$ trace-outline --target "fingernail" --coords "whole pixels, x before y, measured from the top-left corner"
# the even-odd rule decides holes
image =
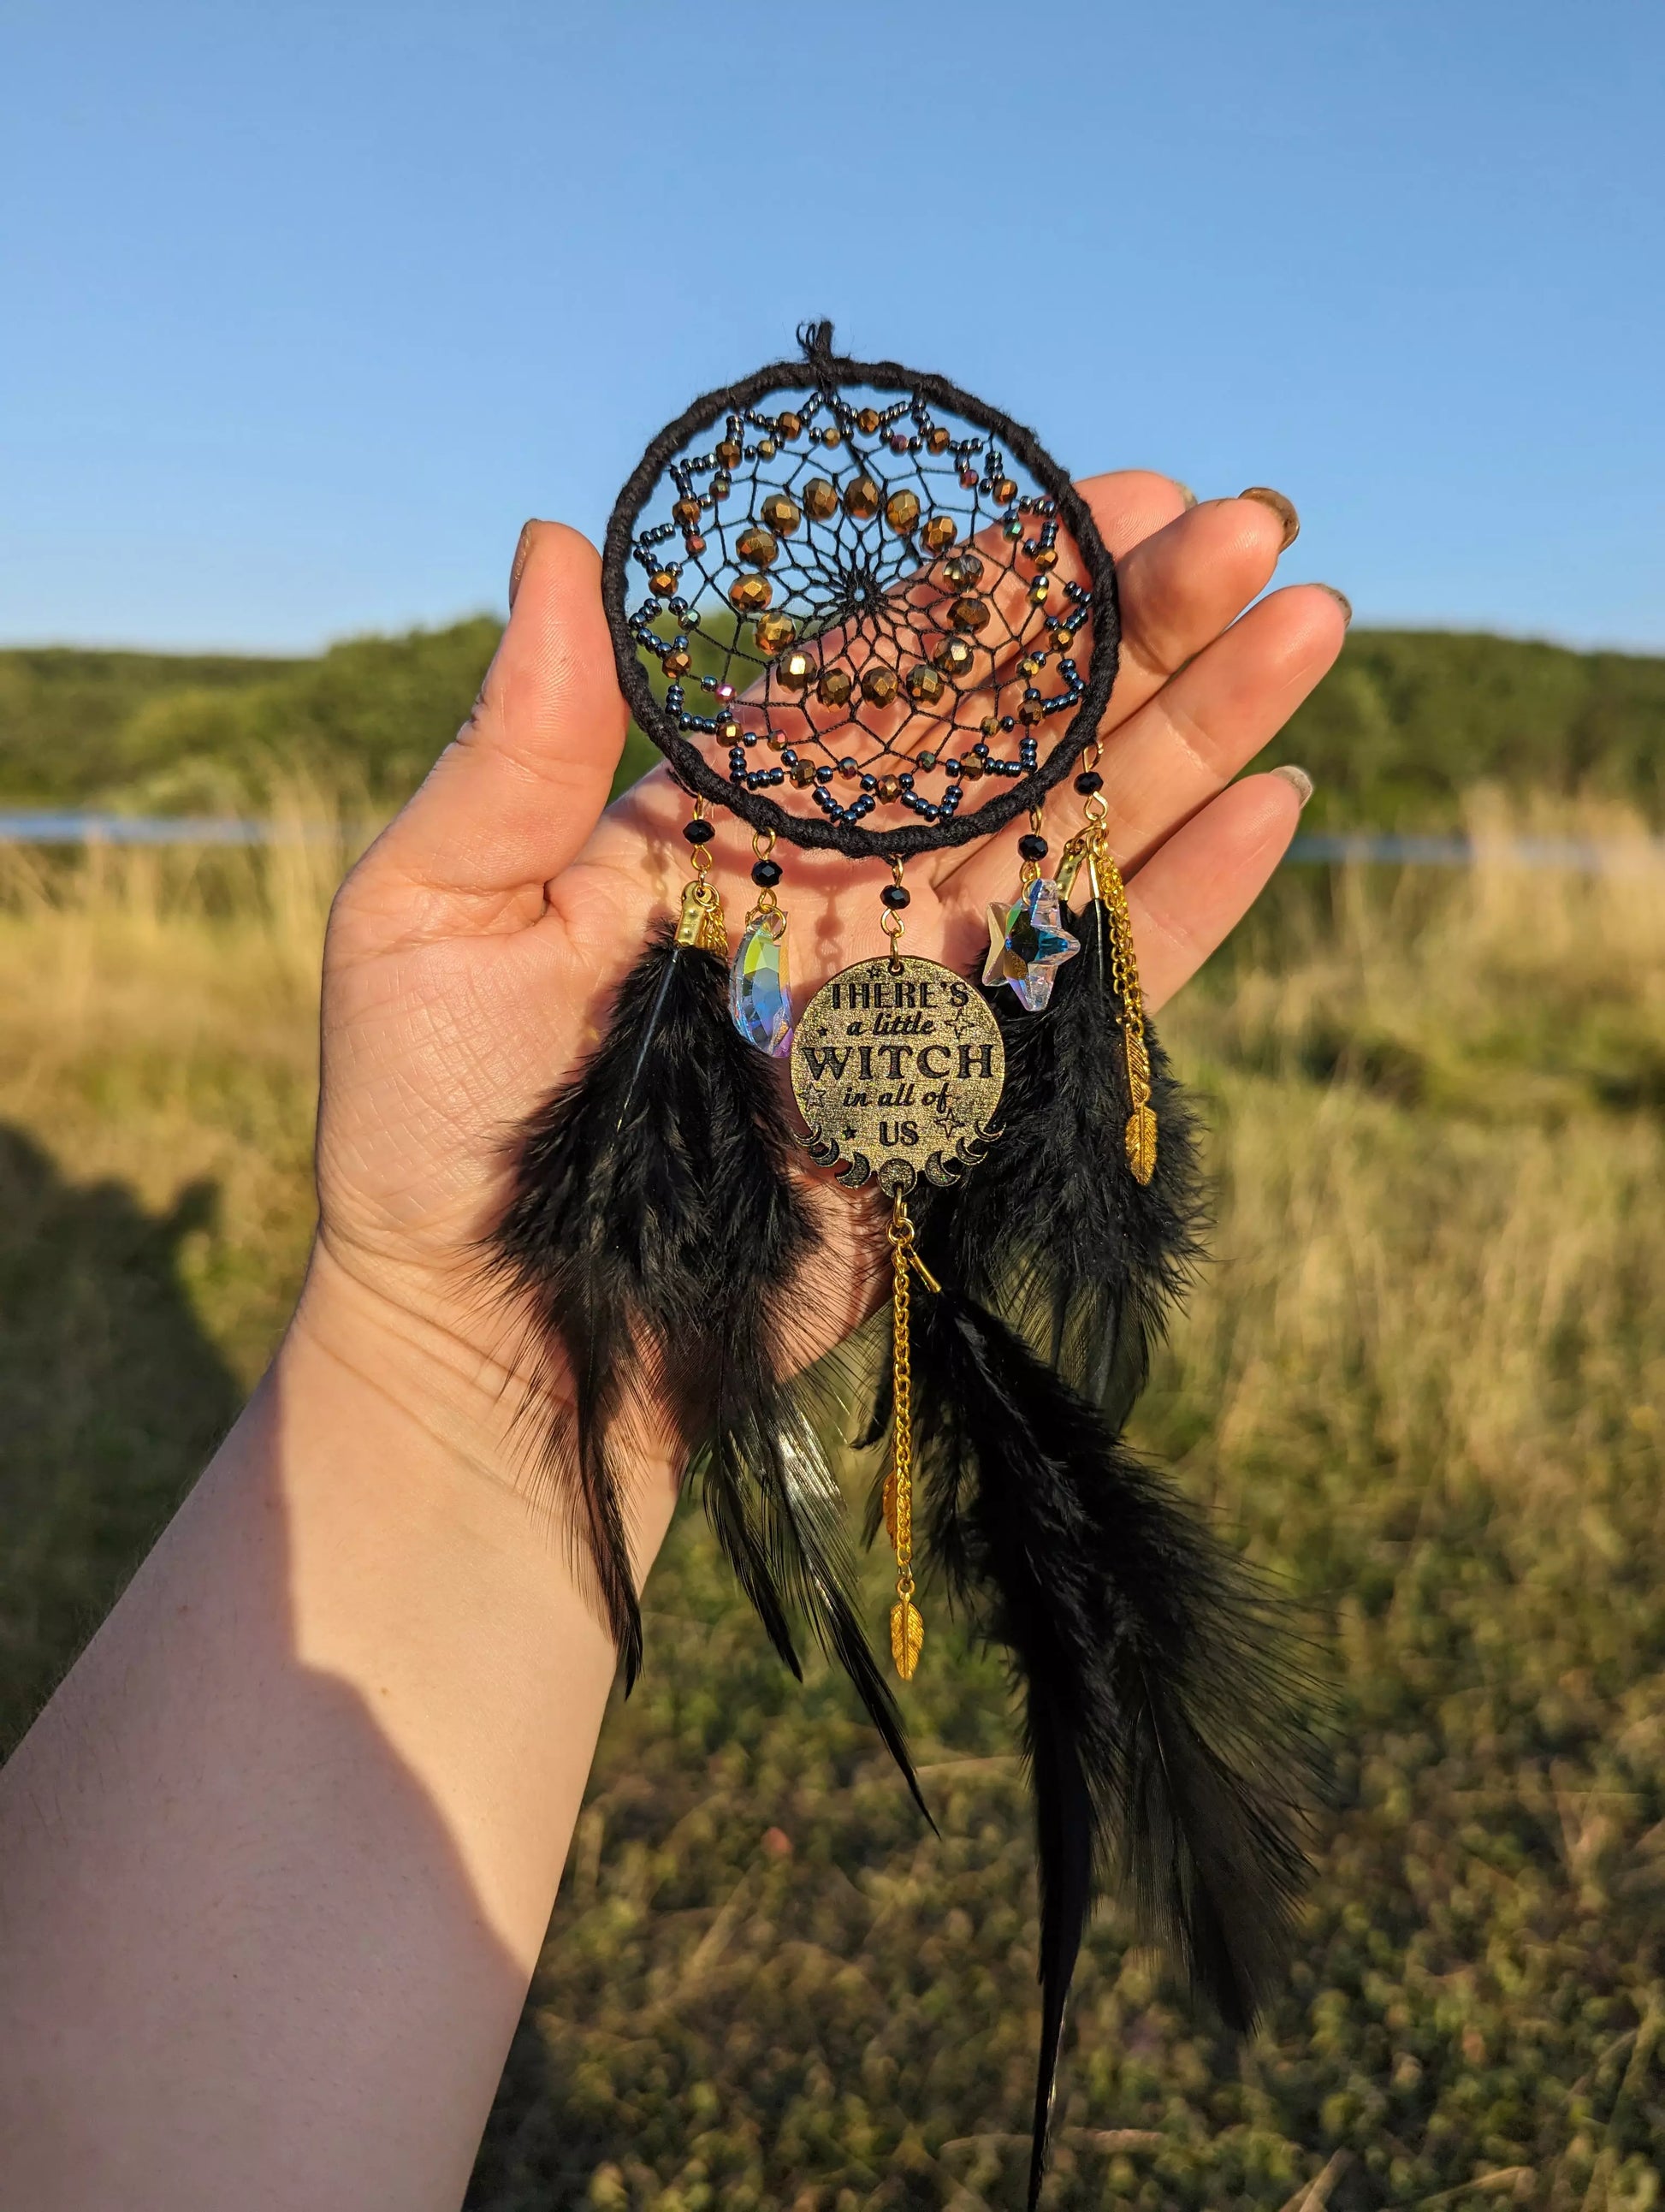
[[[1338,587],[1324,583],[1320,587],[1328,593],[1338,604],[1343,614],[1344,623],[1350,625],[1353,617],[1353,611],[1351,601]]]
[[[1177,479],[1173,479],[1182,495],[1184,507],[1187,511],[1195,507],[1198,504],[1197,495],[1188,485]]]
[[[1299,535],[1300,525],[1298,514],[1292,502],[1283,494],[1269,487],[1251,485],[1238,495],[1241,499],[1256,501],[1268,507],[1279,518],[1282,529],[1280,552],[1289,547]]]
[[[1303,809],[1312,795],[1314,788],[1313,781],[1304,769],[1293,764],[1279,764],[1270,772],[1285,780],[1295,792],[1299,807]]]
[[[529,520],[525,523],[520,534],[511,567],[507,594],[509,608],[512,611],[521,580],[531,553],[538,525],[536,520]]]

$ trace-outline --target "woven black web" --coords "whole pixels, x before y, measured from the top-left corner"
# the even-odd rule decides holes
[[[622,685],[640,720],[692,789],[793,842],[864,855],[902,856],[985,834],[1025,809],[1066,771],[1097,726],[1115,675],[1118,629],[1113,567],[1082,501],[1030,432],[941,380],[890,363],[860,363],[832,356],[828,329],[806,336],[807,365],[778,364],[699,402],[656,440],[621,495],[607,534],[605,586]],[[769,528],[773,558],[743,560],[741,539]],[[795,527],[769,527],[770,496],[793,501]],[[864,515],[850,487],[865,476],[876,487],[877,513]],[[918,501],[912,526],[886,519],[898,494]],[[819,481],[838,496],[835,512],[817,515],[810,489]],[[888,674],[895,700],[863,695],[876,671]],[[981,620],[961,631],[950,611],[967,601]],[[825,692],[828,672],[848,678],[848,702]],[[932,522],[953,525],[952,545],[929,544]],[[763,582],[768,605],[732,604]],[[789,621],[785,645],[757,626]],[[782,416],[799,418],[795,437],[779,434]]]

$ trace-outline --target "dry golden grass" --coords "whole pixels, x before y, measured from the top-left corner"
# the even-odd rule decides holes
[[[1287,872],[1261,915],[1164,1021],[1170,1049],[1210,1099],[1220,1190],[1215,1261],[1140,1413],[1140,1432],[1301,1595],[1340,1687],[1339,1803],[1291,1997],[1250,2057],[1231,2053],[1108,1915],[1083,1963],[1051,2205],[1284,2206],[1322,2174],[1331,2212],[1390,2204],[1637,2212],[1656,2202],[1665,2153],[1665,866],[1635,820],[1609,811],[1515,809],[1482,796],[1473,809],[1483,855],[1472,871]],[[470,2199],[496,2212],[555,2203],[657,2208],[994,2205],[1013,2196],[1032,2034],[1027,1837],[995,1672],[942,1637],[911,1706],[945,1834],[923,1843],[832,1682],[783,1683],[730,1599],[697,1524],[682,1523],[653,1584],[645,1686],[610,1725],[574,1863]],[[318,949],[341,849],[301,839],[264,854],[101,853],[75,863],[0,854],[0,1407],[10,1544],[0,1579],[0,1727],[17,1726],[236,1406],[280,1326],[307,1250]],[[1601,877],[1522,867],[1499,842],[1520,831],[1616,840],[1626,863]]]

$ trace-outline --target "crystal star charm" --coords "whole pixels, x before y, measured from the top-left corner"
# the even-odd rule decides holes
[[[981,980],[987,985],[1008,983],[1027,1012],[1042,1012],[1050,1000],[1058,967],[1080,950],[1079,942],[1061,927],[1057,883],[1041,878],[1030,884],[1014,904],[994,903],[987,909],[991,945]]]

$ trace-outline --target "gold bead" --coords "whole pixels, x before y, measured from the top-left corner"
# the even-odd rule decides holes
[[[787,736],[781,732],[771,730],[765,734],[765,743],[770,750],[777,753],[783,751],[787,743]]]
[[[893,669],[884,665],[869,665],[860,678],[860,688],[864,696],[871,704],[885,707],[895,700],[899,687],[897,676]]]
[[[956,599],[951,604],[949,611],[951,621],[955,629],[965,632],[979,632],[987,626],[991,616],[991,610],[987,602],[980,597],[969,594]]]
[[[872,436],[879,428],[881,418],[878,410],[870,406],[860,409],[856,418],[858,427],[865,435]]]
[[[763,503],[761,513],[763,522],[779,537],[791,537],[799,527],[802,518],[798,504],[785,492],[776,492],[769,495]]]
[[[841,708],[849,702],[853,687],[851,677],[846,670],[833,668],[823,671],[817,687],[817,695],[822,703]]]
[[[794,691],[805,690],[817,674],[817,663],[814,656],[800,647],[783,653],[776,662],[775,672],[778,679],[784,687]]]
[[[902,489],[891,494],[885,505],[885,519],[890,527],[900,536],[909,536],[917,526],[921,511],[920,501],[913,490]]]
[[[1030,602],[1036,605],[1044,605],[1049,595],[1049,579],[1043,576],[1036,579],[1030,587],[1028,596]]]
[[[691,669],[691,655],[684,649],[674,648],[665,655],[661,664],[666,675],[674,678],[686,675]]]
[[[968,754],[962,759],[961,774],[963,780],[974,782],[982,778],[986,772],[984,763],[975,754]]]
[[[1045,719],[1046,702],[1039,700],[1025,700],[1021,705],[1018,711],[1018,719],[1027,726],[1035,726]]]
[[[957,586],[972,586],[979,581],[983,573],[983,562],[974,552],[963,551],[945,564],[942,573],[946,581]]]
[[[731,715],[727,715],[718,725],[716,733],[720,738],[727,743],[732,743],[738,739],[740,733],[738,722]]]
[[[1000,479],[993,488],[993,496],[997,505],[1008,505],[1018,497],[1018,486],[1009,476]]]
[[[879,488],[869,476],[862,475],[853,479],[846,487],[843,501],[846,512],[854,520],[867,521],[878,514],[880,501]]]
[[[929,450],[934,453],[939,453],[945,451],[951,441],[950,432],[945,428],[939,426],[933,428],[927,434],[926,441]]]
[[[993,714],[982,718],[980,726],[980,733],[985,740],[992,740],[1000,734],[1000,721],[999,717]]]
[[[1026,678],[1031,678],[1039,672],[1043,664],[1040,657],[1033,653],[1027,653],[1017,664],[1018,672]]]
[[[772,600],[772,586],[768,579],[759,574],[738,578],[730,587],[728,596],[732,605],[741,613],[758,613],[769,607]]]
[[[678,499],[673,505],[671,512],[674,520],[685,529],[692,529],[697,526],[702,513],[701,501],[696,498],[690,496]]]
[[[800,416],[795,412],[785,411],[777,419],[775,427],[778,434],[783,441],[791,441],[800,434],[803,427]]]
[[[767,656],[773,657],[795,641],[797,626],[789,617],[779,612],[763,616],[757,623],[754,632],[755,640],[760,650]]]
[[[963,636],[948,636],[940,641],[932,655],[936,668],[951,677],[958,678],[969,673],[973,665],[975,656],[970,644]]]
[[[937,667],[921,665],[909,672],[908,688],[912,697],[917,702],[927,703],[935,702],[941,697],[945,688],[943,677]]]
[[[876,785],[876,795],[882,804],[894,803],[899,795],[900,785],[897,777],[891,774],[885,774],[878,778]]]
[[[1055,567],[1058,556],[1055,547],[1042,546],[1037,549],[1032,556],[1032,564],[1036,570],[1049,571]]]
[[[801,788],[810,787],[817,780],[814,764],[807,760],[800,759],[794,763],[789,772],[790,779],[793,785]]]
[[[762,568],[772,566],[779,550],[776,539],[771,532],[759,526],[753,525],[742,532],[736,544],[737,557],[749,565]]]
[[[805,512],[815,521],[828,521],[838,512],[839,500],[836,486],[826,478],[811,477],[803,488],[803,504]]]
[[[957,536],[957,526],[951,517],[945,515],[934,515],[926,523],[921,534],[927,549],[933,554],[941,553],[954,543]]]
[[[667,596],[675,592],[678,580],[678,572],[676,568],[666,567],[655,571],[649,578],[649,588],[656,596]]]
[[[759,458],[768,460],[774,458],[776,451],[775,442],[773,439],[766,437],[759,440],[757,450]]]
[[[738,442],[732,439],[724,439],[714,449],[716,461],[726,469],[732,469],[739,465],[743,458],[743,449]]]
[[[829,449],[836,448],[842,441],[842,434],[835,423],[827,427],[821,434],[821,440],[823,446]]]

